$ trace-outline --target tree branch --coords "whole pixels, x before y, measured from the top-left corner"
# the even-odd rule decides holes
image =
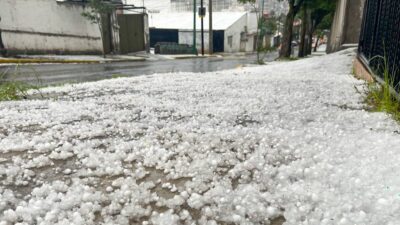
[[[295,16],[299,11],[301,7],[305,0],[298,0],[296,5],[294,5],[293,9],[294,11]]]

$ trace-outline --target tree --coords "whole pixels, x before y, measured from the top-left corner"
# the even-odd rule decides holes
[[[333,21],[334,15],[336,8],[336,1],[328,1],[318,0],[319,4],[318,2],[319,7],[315,9],[312,15],[313,25],[311,32],[312,32],[311,35],[316,34],[318,39],[317,40],[323,35],[325,30],[329,30],[331,27]],[[314,51],[316,51],[317,45],[316,45],[314,49]]]
[[[263,5],[260,6],[259,1],[255,0],[238,0],[238,2],[242,4],[246,4],[250,5],[256,14],[257,21],[256,42],[257,59],[257,63],[262,64],[264,63],[264,59],[266,54],[270,49],[271,48],[264,47],[263,44],[263,40],[266,34],[269,33],[276,31],[277,28],[276,21],[271,19],[266,19],[264,15],[263,9]],[[264,53],[263,55],[260,53]]]
[[[301,41],[299,49],[299,57],[303,57],[312,53],[312,39],[315,33],[318,43],[319,37],[324,34],[321,29],[329,29],[331,22],[332,24],[333,17],[335,10],[335,1],[317,0],[304,0],[302,7],[302,24]],[[315,44],[314,50],[316,49],[317,43]]]
[[[309,25],[308,17],[309,13],[308,1],[306,0],[303,5],[302,7],[301,20],[302,21],[301,26],[300,42],[299,47],[298,57],[304,57],[306,54],[306,44],[307,40],[306,39],[307,33],[307,29]]]
[[[4,57],[8,56],[7,55],[7,51],[3,43],[2,38],[2,32],[0,27],[0,55]],[[0,23],[1,21],[1,16],[0,18]]]
[[[82,13],[81,15],[86,18],[92,23],[98,25],[100,31],[102,43],[104,42],[104,32],[103,27],[104,23],[104,19],[108,17],[106,16],[114,11],[114,7],[111,5],[109,1],[99,0],[88,0],[88,2],[89,10]],[[105,52],[103,46],[103,57],[105,57]]]
[[[279,54],[281,58],[289,58],[291,54],[292,47],[293,25],[295,17],[298,13],[300,11],[301,7],[305,0],[288,0],[289,8],[289,10],[286,16],[286,20],[285,21],[281,48]]]

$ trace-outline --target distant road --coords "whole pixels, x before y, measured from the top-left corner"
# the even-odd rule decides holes
[[[145,61],[135,62],[117,62],[98,64],[53,64],[31,65],[23,65],[19,66],[19,72],[18,76],[8,77],[6,78],[26,82],[32,84],[38,84],[37,74],[40,80],[43,85],[52,85],[73,82],[80,82],[95,81],[114,77],[115,76],[131,76],[148,75],[156,73],[183,72],[203,72],[216,71],[236,68],[242,65],[255,63],[255,55],[245,56],[219,58],[198,58],[190,59]],[[15,70],[15,66],[5,66],[0,68],[0,73],[7,70],[11,71]],[[277,53],[272,53],[266,56],[266,61],[272,61],[277,57]]]

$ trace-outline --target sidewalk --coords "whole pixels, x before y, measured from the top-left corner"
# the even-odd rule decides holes
[[[352,60],[355,55],[354,50],[346,50],[334,54],[263,66],[205,73],[173,73],[115,79],[43,89],[42,94],[50,98],[0,103],[0,224],[118,224],[122,225],[137,224],[171,225],[186,224],[236,224],[313,225],[400,225],[400,126],[386,114],[364,111],[363,97],[356,90],[365,84],[351,76]]]
[[[107,55],[104,59],[102,56],[88,55],[21,55],[17,57],[6,58],[0,57],[0,64],[24,64],[28,63],[30,64],[35,63],[33,64],[42,63],[57,63],[61,64],[70,63],[101,63],[114,62],[137,61],[143,61],[146,59],[142,57],[123,55]]]

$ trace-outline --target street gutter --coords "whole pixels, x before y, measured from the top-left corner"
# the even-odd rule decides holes
[[[0,58],[0,65],[3,64],[39,64],[43,63],[60,64],[96,64],[101,63],[122,62],[131,62],[144,61],[147,60],[143,58],[133,59],[122,59],[102,60],[84,60],[64,59],[29,59],[23,58],[25,59],[9,58]]]

